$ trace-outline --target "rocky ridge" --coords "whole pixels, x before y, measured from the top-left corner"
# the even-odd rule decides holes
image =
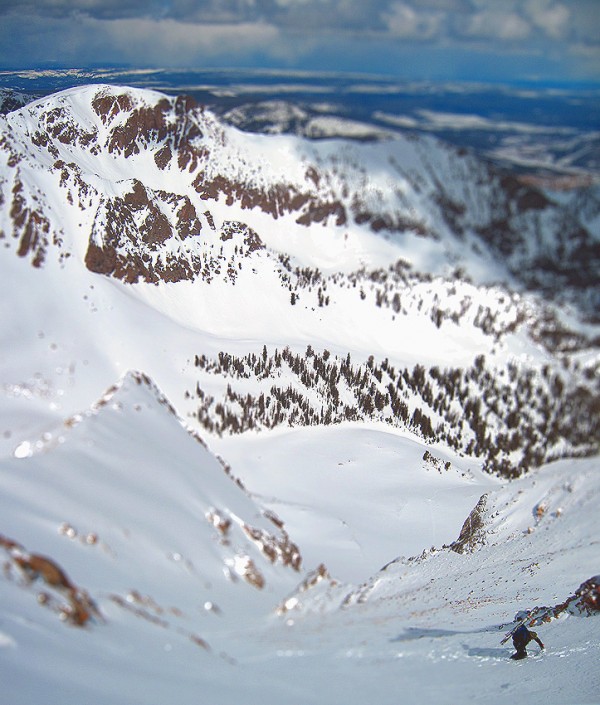
[[[299,230],[319,224],[337,229],[360,228],[406,244],[415,236],[443,243],[449,254],[445,269],[465,251],[478,250],[484,258],[502,260],[510,274],[528,286],[551,292],[559,280],[561,291],[593,313],[596,309],[588,289],[599,273],[598,226],[600,199],[593,185],[561,199],[466,153],[428,138],[400,138],[371,146],[334,141],[310,144],[299,139],[245,135],[221,124],[214,115],[184,96],[173,98],[147,91],[94,86],[67,91],[33,103],[4,117],[0,145],[3,155],[2,198],[11,217],[2,223],[3,238],[16,241],[19,255],[41,265],[50,246],[62,243],[61,219],[52,214],[51,194],[34,188],[35,175],[42,167],[57,197],[86,212],[77,237],[88,240],[86,262],[91,269],[127,281],[191,280],[206,275],[204,228],[225,203],[239,229],[253,229],[250,211],[266,214],[277,228]],[[218,221],[214,239],[224,238]],[[268,157],[273,148],[281,163]],[[376,159],[378,174],[369,167]]]

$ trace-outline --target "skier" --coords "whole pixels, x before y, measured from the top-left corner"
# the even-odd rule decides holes
[[[530,630],[523,624],[516,629],[512,636],[513,644],[516,650],[516,651],[510,658],[516,660],[522,659],[527,657],[526,646],[533,640],[537,642],[541,649],[544,649],[544,645],[535,632]]]

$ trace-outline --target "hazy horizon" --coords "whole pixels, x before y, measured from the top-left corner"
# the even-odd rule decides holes
[[[80,67],[172,68],[326,72],[377,75],[404,81],[443,81],[576,86],[600,83],[600,4],[595,0],[510,0],[500,3],[489,0],[226,0],[153,0],[149,2],[105,0],[35,0],[4,0],[0,5],[0,68],[4,70]]]

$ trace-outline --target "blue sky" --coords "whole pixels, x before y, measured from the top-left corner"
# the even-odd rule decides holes
[[[377,73],[410,80],[529,81],[543,83],[600,82],[600,0],[0,0],[0,69],[108,66],[213,68],[218,67],[264,68]]]

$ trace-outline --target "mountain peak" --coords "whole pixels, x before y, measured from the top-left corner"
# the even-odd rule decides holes
[[[476,261],[487,279],[500,277],[549,291],[557,276],[563,284],[561,294],[594,311],[589,286],[597,270],[595,222],[598,216],[597,208],[576,209],[576,196],[558,201],[528,182],[430,138],[400,137],[382,144],[356,144],[333,141],[314,143],[288,136],[248,135],[219,123],[216,117],[186,96],[169,97],[155,91],[96,85],[69,90],[40,100],[6,116],[7,131],[0,144],[5,154],[3,199],[10,205],[1,228],[19,241],[18,253],[41,266],[53,244],[71,250],[52,204],[66,200],[80,211],[77,238],[89,238],[90,250],[86,260],[91,269],[130,282],[193,279],[201,275],[202,239],[197,238],[203,213],[218,226],[226,220],[239,222],[267,242],[262,232],[268,226],[270,247],[285,252],[285,237],[272,231],[288,231],[299,239],[319,225],[355,241],[376,235],[390,243],[397,254],[427,272],[441,274]],[[120,260],[124,249],[129,259],[138,261],[133,270]],[[543,243],[535,233],[544,228]],[[133,187],[125,192],[122,184],[130,182]]]

